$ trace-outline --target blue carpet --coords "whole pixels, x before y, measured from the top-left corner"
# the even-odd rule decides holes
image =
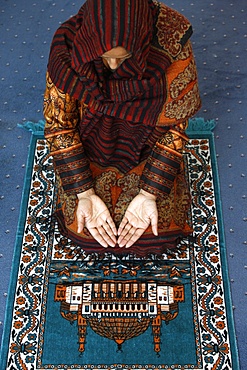
[[[246,293],[247,279],[246,275],[247,217],[246,197],[247,193],[246,174],[246,138],[247,134],[246,123],[246,78],[247,74],[246,63],[246,2],[242,0],[238,1],[192,1],[179,0],[173,2],[169,0],[165,3],[182,12],[192,21],[194,28],[193,43],[198,69],[203,105],[199,115],[207,119],[215,119],[217,123],[215,133],[225,230],[226,248],[234,309],[234,314],[241,366],[243,370],[247,368],[246,331]],[[1,332],[4,324],[5,304],[7,295],[21,199],[30,134],[18,128],[17,123],[42,120],[42,97],[45,86],[45,72],[51,38],[58,24],[76,12],[80,6],[81,2],[60,1],[56,3],[48,0],[35,2],[29,0],[9,1],[1,2],[0,25],[1,34],[0,53],[1,68],[0,91],[0,122],[1,126],[0,153],[0,270],[1,277],[0,294],[0,310]]]

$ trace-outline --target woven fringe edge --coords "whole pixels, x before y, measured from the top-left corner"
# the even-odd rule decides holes
[[[196,118],[193,118],[189,119],[188,127],[186,131],[189,132],[208,132],[213,131],[216,126],[216,124],[215,120],[204,120],[204,118],[200,117]],[[42,132],[44,132],[45,122],[44,120],[39,120],[37,123],[29,121],[26,122],[22,124],[18,124],[17,126],[21,128],[25,129],[33,133]]]

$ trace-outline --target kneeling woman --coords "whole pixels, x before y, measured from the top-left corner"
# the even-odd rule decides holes
[[[188,120],[200,107],[196,69],[190,42],[191,26],[187,19],[177,12],[156,1],[146,0],[123,1],[119,0],[87,0],[77,14],[61,25],[54,35],[48,63],[46,88],[44,100],[45,134],[56,172],[58,197],[55,213],[62,233],[88,252],[104,252],[109,250],[115,253],[133,252],[141,256],[151,253],[161,253],[168,248],[176,247],[181,238],[188,236],[192,231],[188,221],[188,212],[190,205],[190,196],[184,172],[183,149],[187,139],[185,132]]]

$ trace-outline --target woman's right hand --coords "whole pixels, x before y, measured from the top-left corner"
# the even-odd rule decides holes
[[[93,189],[90,189],[77,195],[78,199],[77,214],[77,219],[78,227],[77,232],[80,233],[82,232],[84,227],[86,227],[95,240],[104,247],[107,248],[108,246],[115,247],[117,240],[117,230],[113,220],[107,207],[100,197],[96,195]]]

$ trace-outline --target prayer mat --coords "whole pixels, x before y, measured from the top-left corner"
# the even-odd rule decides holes
[[[2,346],[1,370],[71,369],[173,369],[238,370],[239,368],[226,259],[226,255],[213,131],[216,122],[197,118],[190,121],[188,132],[190,140],[185,151],[188,180],[190,184],[192,202],[190,218],[194,229],[193,236],[174,250],[169,250],[161,256],[151,255],[145,258],[138,258],[130,253],[124,256],[115,256],[111,253],[88,255],[69,240],[61,236],[52,215],[56,195],[54,191],[54,174],[43,133],[43,121],[35,125],[28,122],[25,126],[33,132],[30,149],[18,231]]]

